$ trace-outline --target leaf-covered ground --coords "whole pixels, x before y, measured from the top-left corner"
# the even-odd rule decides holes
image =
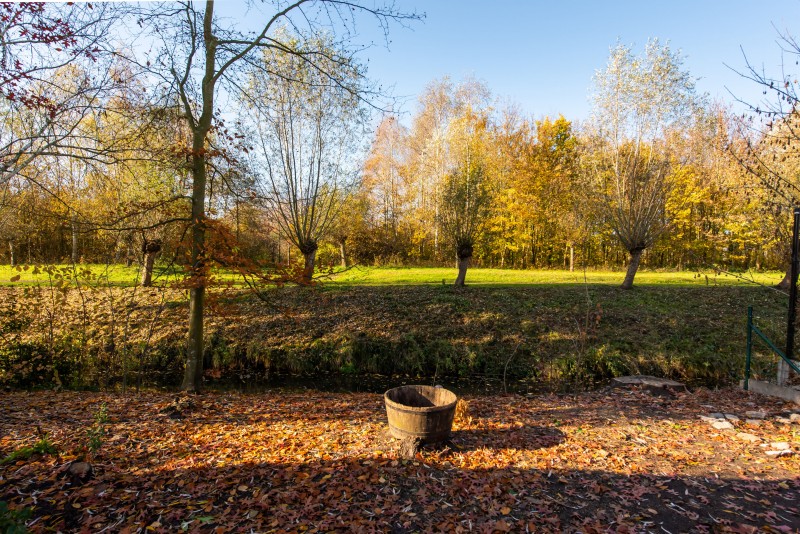
[[[132,396],[68,392],[5,393],[0,396],[0,453],[4,457],[48,433],[61,452],[0,465],[0,497],[14,508],[31,507],[34,513],[27,526],[31,532],[171,532],[370,531],[521,532],[753,532],[760,530],[795,532],[800,526],[800,458],[796,453],[775,458],[765,454],[780,441],[796,451],[800,448],[800,427],[777,417],[798,407],[736,390],[704,390],[668,397],[653,396],[643,391],[612,389],[572,396],[515,396],[470,398],[467,414],[457,419],[449,448],[424,450],[413,460],[399,460],[395,442],[388,436],[382,397],[375,394],[287,393],[278,391],[254,395],[210,393],[176,402],[173,395],[151,393]],[[88,440],[87,429],[98,428],[92,417],[105,402],[109,418],[101,447],[90,460],[95,473],[84,482],[67,474],[68,466]],[[735,430],[716,430],[698,417],[717,411],[740,416]],[[745,427],[745,410],[768,412],[760,426]],[[741,439],[742,430],[757,439]]]

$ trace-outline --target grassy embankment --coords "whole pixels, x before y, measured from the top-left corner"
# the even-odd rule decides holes
[[[642,272],[636,277],[637,288],[629,292],[618,289],[623,273],[606,271],[575,272],[471,269],[464,290],[451,287],[455,269],[415,268],[356,268],[336,275],[314,288],[287,287],[266,293],[266,303],[239,289],[215,292],[209,307],[207,363],[212,375],[249,382],[274,373],[406,374],[424,376],[483,376],[525,378],[557,387],[584,385],[618,374],[651,373],[709,385],[732,383],[742,375],[746,308],[753,304],[759,324],[782,346],[787,297],[766,286],[778,283],[781,273],[754,273],[752,283],[735,276],[684,272]],[[6,267],[0,271],[1,299],[0,331],[5,342],[0,354],[0,380],[20,386],[53,382],[55,369],[62,384],[76,386],[106,386],[125,382],[175,384],[179,381],[185,331],[186,297],[180,289],[156,288],[144,291],[131,285],[137,270],[117,267],[56,299],[48,275],[13,272]],[[8,282],[13,274],[20,274],[19,282]]]

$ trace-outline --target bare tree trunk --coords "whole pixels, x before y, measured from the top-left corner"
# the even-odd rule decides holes
[[[10,265],[11,267],[15,267],[17,263],[16,262],[16,249],[15,244],[13,240],[8,240],[9,249],[10,257]]]
[[[314,272],[316,255],[317,249],[316,244],[312,250],[308,250],[303,252],[304,260],[304,267],[302,277],[302,284],[311,284]]]
[[[203,249],[205,244],[205,229],[201,222],[194,224],[193,235],[192,257],[194,261],[192,266],[193,272],[190,279],[192,286],[189,292],[189,327],[187,343],[187,356],[182,389],[191,392],[198,391],[202,385],[203,365],[203,353],[204,307],[205,285]]]
[[[155,258],[155,253],[146,253],[144,257],[140,279],[141,279],[141,285],[144,287],[148,287],[152,286],[152,274]]]
[[[199,391],[202,382],[203,366],[203,314],[205,286],[195,287],[190,289],[189,315],[189,331],[187,347],[187,358],[182,389],[188,391]]]
[[[78,232],[78,224],[75,216],[73,216],[71,220],[71,235],[72,239],[71,258],[71,262],[74,264],[78,263],[79,259]]]
[[[156,255],[161,249],[161,240],[154,240],[152,241],[145,241],[143,248],[144,255],[141,276],[141,285],[144,287],[150,287],[152,284],[152,274]]]
[[[457,262],[458,270],[458,275],[455,282],[455,287],[461,287],[465,286],[465,279],[467,271],[471,258],[467,257],[468,258],[458,258]]]
[[[569,250],[570,248],[569,263],[569,270],[570,272],[574,272],[574,246],[570,243]]]
[[[346,253],[345,240],[343,239],[339,241],[340,254],[341,258],[341,267],[346,268],[348,267],[348,263]]]
[[[791,280],[791,264],[787,269],[787,270],[783,279],[777,284],[776,288],[786,291],[790,290]]]
[[[203,185],[202,191],[193,196],[192,218],[194,222],[192,229],[192,273],[190,277],[191,288],[189,292],[189,327],[187,343],[187,357],[182,390],[194,392],[199,390],[202,384],[203,366],[203,346],[205,279],[204,250],[205,246],[204,205],[205,188]],[[195,174],[200,174],[205,183],[205,162],[201,161],[202,172]]]
[[[625,278],[621,286],[622,289],[632,289],[635,276],[637,272],[642,254],[644,249],[635,249],[630,252],[630,259]]]
[[[457,259],[458,275],[454,285],[457,287],[461,287],[465,286],[465,278],[473,252],[473,248],[471,244],[459,245],[457,252]]]
[[[204,342],[203,338],[204,322],[204,302],[206,283],[205,199],[206,195],[207,177],[205,144],[212,122],[214,110],[214,92],[217,72],[215,73],[217,41],[212,28],[214,5],[213,0],[207,0],[203,20],[203,38],[205,51],[204,66],[205,70],[201,84],[202,104],[202,111],[196,122],[192,126],[192,151],[191,240],[191,283],[189,309],[189,324],[186,365],[181,389],[188,391],[198,391],[201,387],[203,374]],[[189,106],[187,99],[182,95],[187,111]]]
[[[126,267],[130,267],[133,262],[132,246],[133,238],[133,234],[128,234],[122,238],[122,243],[123,245],[122,250],[124,251],[125,265]]]

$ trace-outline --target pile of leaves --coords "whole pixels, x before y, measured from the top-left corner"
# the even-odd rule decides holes
[[[0,454],[4,457],[36,441],[38,426],[61,451],[0,465],[0,497],[13,511],[30,510],[29,531],[160,532],[264,532],[354,530],[391,532],[420,531],[470,532],[519,531],[557,532],[710,531],[717,532],[794,531],[800,524],[800,458],[796,453],[776,457],[766,456],[763,444],[783,441],[796,451],[800,448],[800,427],[776,416],[792,409],[790,405],[738,390],[704,390],[661,397],[637,390],[610,389],[577,395],[475,397],[459,412],[451,442],[440,448],[425,448],[409,461],[397,455],[397,442],[388,435],[382,396],[374,394],[337,394],[276,391],[253,395],[210,393],[188,399],[158,392],[129,396],[87,393],[13,393],[0,396]],[[743,426],[746,409],[767,412],[765,421],[745,431],[758,440],[742,440],[738,430],[716,430],[698,417],[715,411],[739,415]],[[87,455],[86,441],[100,421],[95,414],[104,411],[102,442]],[[91,475],[84,479],[69,476],[69,466],[80,460],[91,462]]]

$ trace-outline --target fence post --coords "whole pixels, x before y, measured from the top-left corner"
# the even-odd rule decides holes
[[[745,374],[743,388],[746,392],[749,387],[749,381],[751,369],[752,339],[753,313],[753,307],[749,305],[748,309],[746,343],[746,351]]]
[[[785,355],[788,360],[793,359],[796,310],[798,269],[799,266],[798,249],[800,233],[800,208],[795,207],[793,211],[794,218],[793,223],[792,245],[790,275],[789,305],[787,323],[787,334]]]

